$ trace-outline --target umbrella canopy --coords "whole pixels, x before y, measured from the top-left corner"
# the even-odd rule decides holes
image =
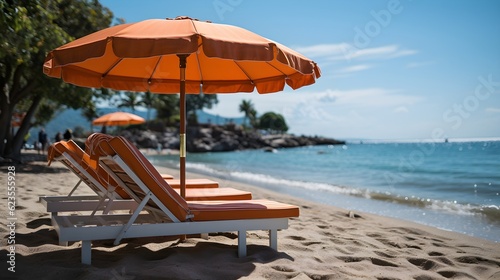
[[[106,114],[94,120],[93,120],[92,124],[94,125],[111,126],[120,126],[127,125],[140,124],[145,123],[145,119],[137,115],[125,112],[115,112],[107,114]]]
[[[195,20],[188,17],[178,17],[174,19],[154,19],[128,24],[117,25],[88,35],[55,49],[47,55],[43,68],[44,73],[50,77],[61,78],[66,82],[81,86],[97,88],[104,87],[117,90],[146,91],[163,94],[180,93],[180,169],[181,195],[185,195],[185,93],[223,93],[250,92],[269,93],[282,91],[286,84],[293,89],[313,84],[320,75],[320,70],[316,63],[300,54],[278,43],[239,27]]]

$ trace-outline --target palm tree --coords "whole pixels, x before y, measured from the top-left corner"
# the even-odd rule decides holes
[[[253,105],[251,100],[242,100],[242,102],[239,106],[239,111],[244,113],[245,115],[244,124],[247,124],[247,121],[248,119],[252,120],[252,117],[255,117],[256,113],[256,112]]]
[[[142,105],[141,101],[137,92],[132,92],[126,91],[127,92],[124,92],[125,97],[121,96],[119,105],[118,106],[119,108],[126,107],[131,109],[134,114],[137,106],[141,106]]]
[[[257,117],[257,111],[254,109],[252,109],[249,114],[250,125],[254,128],[258,127],[259,123],[258,121],[259,121]]]
[[[158,99],[158,95],[152,93],[148,91],[146,92],[145,92],[139,104],[145,106],[147,109],[147,119],[149,122],[150,118],[150,113],[151,109],[155,104],[156,100]]]

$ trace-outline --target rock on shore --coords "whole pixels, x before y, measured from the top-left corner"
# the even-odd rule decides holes
[[[186,148],[188,152],[218,152],[251,149],[271,149],[318,145],[334,145],[345,144],[345,141],[316,136],[298,136],[290,134],[266,134],[256,131],[249,131],[245,130],[240,126],[229,124],[224,126],[208,125],[192,127],[187,127],[187,139]],[[179,134],[178,129],[170,127],[161,132],[146,130],[139,130],[135,129],[123,130],[120,134],[136,144],[139,148],[166,149],[179,149]]]

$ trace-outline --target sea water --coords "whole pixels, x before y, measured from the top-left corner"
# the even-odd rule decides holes
[[[273,152],[265,152],[261,150],[248,150],[235,152],[187,154],[187,170],[218,177],[222,180],[233,180],[247,183],[312,201],[329,204],[354,211],[362,211],[402,219],[500,242],[500,141],[471,141],[429,142],[421,141],[388,143],[384,142],[361,142],[330,146],[312,146],[296,148],[280,149]],[[178,167],[178,157],[174,155],[149,156],[154,165],[172,167]]]

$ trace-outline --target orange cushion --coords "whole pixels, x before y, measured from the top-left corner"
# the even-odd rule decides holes
[[[244,191],[232,188],[186,188],[186,201],[194,201],[217,200],[249,200],[253,198],[251,192]],[[174,189],[179,193],[180,193],[180,189]]]
[[[281,218],[299,217],[299,208],[296,206],[268,200],[244,200],[242,201],[213,201],[189,202],[188,204],[194,216],[193,221],[204,221],[227,220],[252,219]]]
[[[161,178],[168,179],[174,179],[174,176],[169,174],[159,174],[163,177]]]
[[[189,188],[218,188],[219,186],[218,182],[212,180],[206,179],[186,179],[186,189]],[[180,180],[178,179],[165,179],[169,185],[173,188],[180,188]]]

